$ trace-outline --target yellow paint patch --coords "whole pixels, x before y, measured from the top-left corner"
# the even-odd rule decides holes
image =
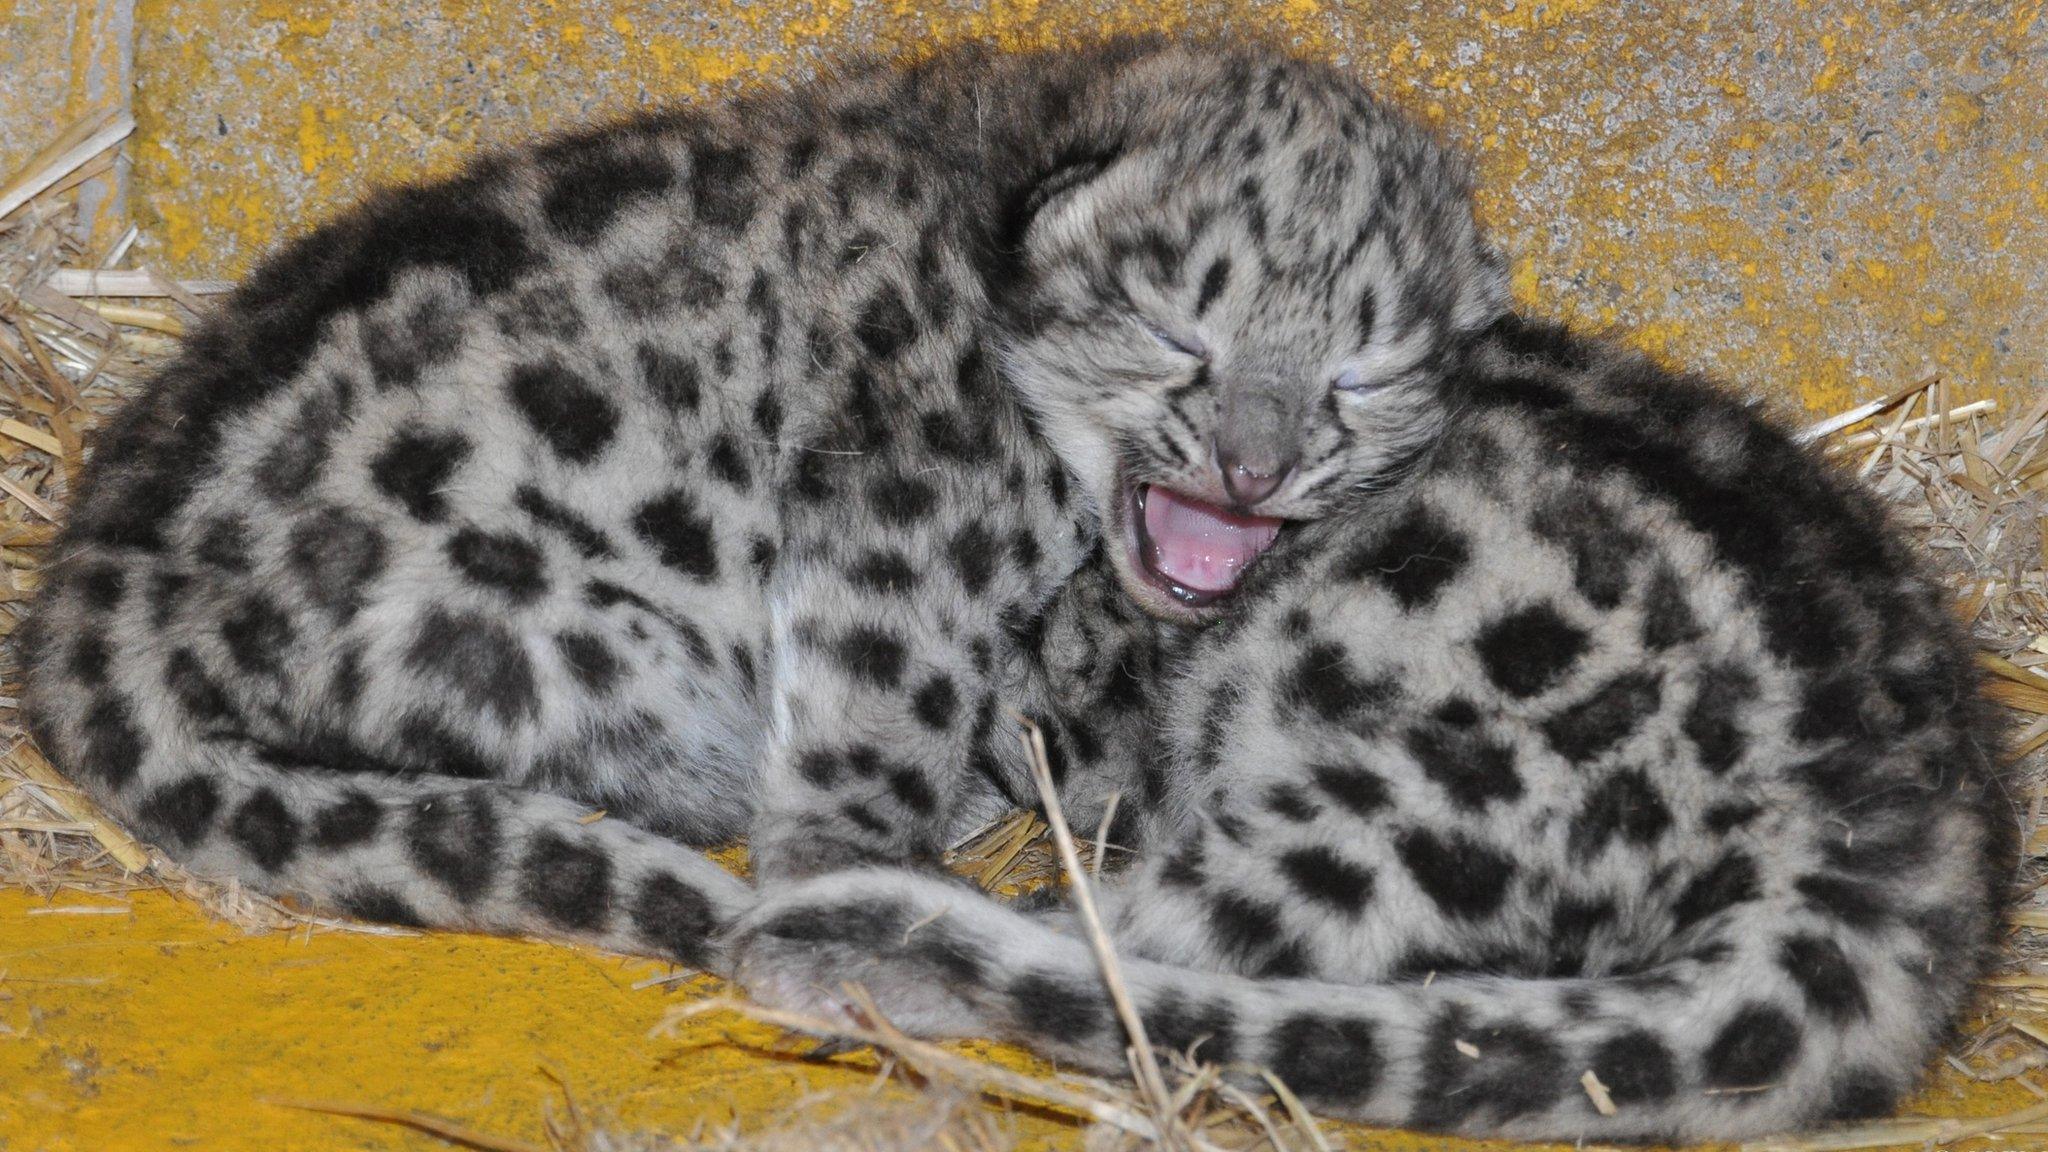
[[[688,1132],[696,1123],[764,1125],[811,1090],[867,1088],[877,1065],[865,1057],[809,1065],[772,1052],[778,1034],[728,1014],[701,1018],[672,1038],[649,1038],[667,1010],[716,986],[702,979],[676,992],[630,987],[663,967],[550,944],[453,935],[395,939],[352,934],[245,936],[159,894],[142,894],[122,916],[30,915],[44,903],[20,890],[0,890],[0,1138],[8,1146],[60,1152],[182,1147],[228,1152],[329,1148],[424,1149],[442,1146],[401,1130],[292,1110],[271,1100],[313,1100],[434,1112],[481,1131],[541,1142],[543,1110],[560,1099],[542,1067],[557,1073],[583,1104],[612,1112],[623,1127]],[[1073,1130],[1053,1117],[1015,1116],[1020,1135],[1061,1139]],[[99,898],[60,897],[58,905],[108,904]]]
[[[331,9],[280,0],[261,0],[256,7],[257,18],[262,21],[282,23],[288,36],[323,37],[333,27],[334,17]]]
[[[1524,307],[1534,307],[1538,301],[1539,275],[1534,259],[1523,257],[1514,262],[1510,278],[1510,291],[1517,305]]]
[[[1531,30],[1555,27],[1578,20],[1608,7],[1602,0],[1512,0],[1495,8],[1481,10],[1481,19],[1498,27],[1520,30]]]

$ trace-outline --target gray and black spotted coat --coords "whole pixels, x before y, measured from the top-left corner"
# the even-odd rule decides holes
[[[1226,618],[1201,631],[1159,637],[1144,685],[1160,739],[1135,799],[1152,833],[1128,875],[1108,885],[1109,926],[1151,1041],[1244,1072],[1269,1068],[1318,1111],[1416,1128],[1561,1140],[1687,1142],[1787,1130],[1888,1112],[1945,1040],[1994,951],[2019,817],[1999,778],[1999,732],[1947,599],[1871,500],[1734,399],[1631,354],[1522,320],[1505,320],[1454,371],[1460,410],[1417,475],[1356,511],[1294,528],[1258,563]],[[927,875],[876,869],[787,888],[741,921],[738,976],[755,995],[832,1014],[843,980],[863,984],[894,1023],[922,1034],[1000,1036],[1113,1075],[1125,1069],[1125,1044],[1086,941],[1065,916],[1035,919]],[[1065,704],[1072,718],[1121,716],[1123,687],[1106,660]]]
[[[1119,42],[1039,57],[964,50],[702,108],[656,113],[481,160],[449,180],[385,192],[271,255],[100,437],[28,635],[27,715],[42,746],[99,799],[191,867],[384,922],[563,935],[724,968],[717,933],[752,892],[688,848],[751,834],[757,874],[770,880],[923,857],[1031,793],[1007,715],[1034,712],[1056,727],[1084,813],[1128,768],[1093,730],[1058,723],[1039,650],[1049,605],[1141,483],[1209,484],[1219,450],[1269,468],[1264,515],[1312,516],[1401,468],[1442,422],[1441,357],[1499,310],[1499,266],[1475,235],[1457,162],[1337,72],[1262,51]],[[1198,615],[1126,566],[1104,609]]]

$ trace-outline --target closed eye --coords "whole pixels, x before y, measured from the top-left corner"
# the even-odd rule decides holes
[[[1390,379],[1381,375],[1369,375],[1357,367],[1351,367],[1343,370],[1332,380],[1332,386],[1335,390],[1355,394],[1366,394],[1382,388],[1391,383]]]
[[[1158,325],[1148,321],[1142,321],[1147,331],[1161,347],[1171,352],[1199,360],[1207,361],[1209,355],[1207,347],[1196,336],[1175,334]]]

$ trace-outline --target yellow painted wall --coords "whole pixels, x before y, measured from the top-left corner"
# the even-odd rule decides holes
[[[1479,155],[1485,216],[1515,257],[1517,295],[1548,312],[1620,329],[1674,359],[1827,408],[1943,370],[1964,388],[2014,392],[2048,382],[2048,26],[2040,2],[1887,4],[1824,0],[1692,3],[1544,0],[1148,4],[1102,0],[701,0],[528,0],[508,2],[137,0],[137,205],[174,267],[191,274],[234,273],[276,237],[380,182],[447,167],[478,146],[669,99],[707,95],[764,77],[802,76],[845,51],[899,52],[971,36],[1034,45],[1115,29],[1183,25],[1274,37],[1346,63],[1372,86],[1431,119]]]

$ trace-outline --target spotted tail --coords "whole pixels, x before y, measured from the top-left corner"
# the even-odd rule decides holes
[[[752,900],[749,887],[696,851],[613,818],[589,822],[589,807],[509,785],[426,775],[336,771],[333,765],[282,760],[247,738],[203,733],[169,706],[144,715],[124,698],[89,690],[60,673],[31,679],[30,715],[46,753],[113,813],[201,876],[238,879],[256,891],[303,900],[322,910],[389,924],[573,939],[620,951],[663,956],[694,968],[721,969],[716,933]]]
[[[1155,1048],[1186,1050],[1257,1082],[1255,1069],[1271,1070],[1321,1115],[1447,1132],[1551,1140],[1679,1142],[1740,1137],[1883,1113],[1920,1074],[1979,967],[1968,954],[1981,924],[1946,925],[1971,936],[1950,956],[1905,924],[1850,924],[1813,913],[1790,892],[1729,908],[1711,942],[1648,970],[1624,976],[1534,979],[1446,974],[1423,982],[1358,986],[1290,979],[1255,979],[1126,959],[1123,976]],[[761,999],[850,1015],[840,984],[860,982],[897,1026],[925,1036],[998,1036],[1105,1075],[1124,1075],[1126,1040],[1087,943],[937,878],[878,871],[822,879],[771,901],[741,921],[734,946],[739,980]]]

